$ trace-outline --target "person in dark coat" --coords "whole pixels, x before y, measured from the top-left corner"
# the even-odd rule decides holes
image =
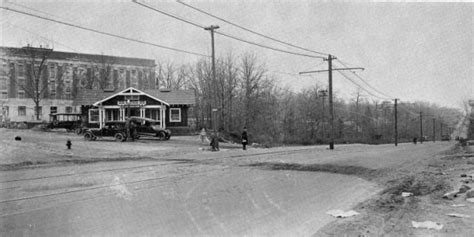
[[[242,137],[241,135],[242,140],[243,150],[246,150],[246,146],[248,143],[248,136],[246,127],[243,128]]]
[[[218,151],[220,150],[219,147],[218,134],[215,132],[213,132],[211,136],[211,140],[210,144],[211,148],[211,151]]]

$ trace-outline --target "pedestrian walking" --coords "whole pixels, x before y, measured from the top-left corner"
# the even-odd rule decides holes
[[[206,129],[204,128],[202,128],[200,132],[200,135],[201,143],[204,143],[206,139]]]
[[[219,145],[218,136],[216,132],[213,132],[211,136],[211,140],[210,144],[211,148],[211,151],[219,151],[220,149],[219,150]]]
[[[248,143],[248,139],[247,128],[245,127],[243,128],[242,137],[241,135],[242,140],[243,150],[246,150],[246,146]]]

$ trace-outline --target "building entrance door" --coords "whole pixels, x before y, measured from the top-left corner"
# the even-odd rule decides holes
[[[135,116],[139,117],[140,115],[140,109],[138,108],[127,108],[126,111],[125,115],[128,116]]]

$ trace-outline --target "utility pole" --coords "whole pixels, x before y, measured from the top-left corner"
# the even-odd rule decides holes
[[[212,56],[212,73],[213,81],[212,83],[215,87],[216,83],[216,77],[215,60],[215,56],[214,37],[214,32],[216,29],[220,29],[218,25],[212,25],[203,29],[207,30],[211,32],[211,38]],[[213,127],[214,132],[216,132],[216,124],[217,116],[213,116],[214,114],[214,108],[213,111],[211,114],[212,121]],[[213,104],[217,103],[216,102],[214,98]],[[215,107],[215,105],[212,106]]]
[[[398,99],[395,99],[394,108],[394,134],[395,146],[398,146],[398,120],[397,105]]]
[[[419,115],[420,123],[420,142],[422,145],[423,141],[423,131],[422,116],[422,111],[419,112],[420,117]]]
[[[325,105],[325,97],[327,97],[328,90],[320,90],[319,93],[321,94],[318,96],[322,98],[322,111],[323,115],[322,128],[322,139],[324,142],[325,136]]]
[[[329,149],[332,150],[334,149],[334,136],[335,132],[334,125],[334,116],[333,95],[333,90],[332,75],[332,71],[343,70],[356,70],[358,69],[363,70],[365,69],[360,67],[350,68],[332,68],[332,60],[337,59],[337,58],[330,54],[329,53],[328,58],[323,59],[324,61],[328,61],[328,69],[326,70],[320,70],[312,71],[300,72],[299,74],[315,73],[322,72],[328,72],[328,91],[329,89],[328,95],[329,99],[328,100],[329,104],[330,120],[330,128],[331,126],[330,136]]]
[[[434,143],[436,139],[435,138],[436,132],[435,134],[436,124],[435,123],[436,119],[434,118],[432,119],[433,123],[433,141]]]
[[[330,134],[330,138],[329,149],[332,150],[334,149],[334,132],[335,134],[334,127],[334,117],[333,98],[333,94],[332,75],[332,60],[336,58],[329,54],[327,59],[328,63],[328,79],[329,83],[328,88],[329,92],[328,93],[329,99],[328,99],[330,115],[330,125],[331,129]]]

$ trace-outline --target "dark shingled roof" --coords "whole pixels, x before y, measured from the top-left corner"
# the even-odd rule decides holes
[[[49,59],[71,61],[73,61],[99,63],[117,64],[138,66],[142,66],[155,67],[155,61],[150,59],[123,57],[109,56],[105,55],[89,54],[67,52],[55,51],[53,50],[48,57]],[[47,52],[51,49],[42,48],[26,47],[21,48],[7,47],[0,47],[0,53],[11,56],[30,57],[28,54],[34,51],[38,57],[42,55],[41,52]]]
[[[173,90],[165,92],[157,89],[149,90],[143,90],[142,92],[150,95],[171,105],[195,105],[195,94],[193,90]],[[118,93],[122,91],[106,92],[102,91],[104,90],[79,90],[77,95],[72,104],[76,106],[83,105],[91,105],[98,101],[99,101]]]

